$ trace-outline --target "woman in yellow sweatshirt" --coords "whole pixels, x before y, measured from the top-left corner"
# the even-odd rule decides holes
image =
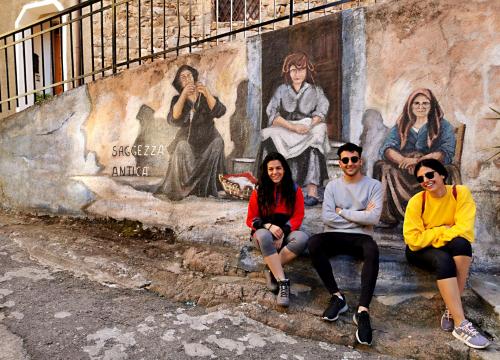
[[[461,298],[469,271],[472,255],[471,243],[474,242],[474,225],[476,208],[475,203],[468,188],[462,185],[445,185],[445,181],[448,175],[447,171],[442,163],[434,159],[426,159],[421,161],[415,166],[414,175],[424,191],[418,193],[409,200],[406,210],[403,229],[404,240],[407,245],[406,250],[406,256],[409,262],[421,268],[431,271],[436,274],[437,286],[446,305],[446,309],[441,319],[441,328],[445,331],[452,332],[455,337],[471,347],[479,349],[487,347],[489,342],[464,316]]]

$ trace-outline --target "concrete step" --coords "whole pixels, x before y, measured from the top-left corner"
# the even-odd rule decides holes
[[[475,273],[470,276],[469,282],[472,289],[491,309],[496,315],[498,321],[500,322],[500,274],[493,274]]]
[[[379,247],[379,272],[375,294],[383,296],[393,296],[414,293],[423,293],[435,290],[435,277],[408,264],[403,250],[386,247]],[[346,290],[359,291],[362,262],[346,255],[340,255],[330,259],[334,275],[339,287]],[[313,267],[307,254],[287,265],[287,271],[292,279],[313,287],[319,287],[323,286]],[[237,267],[248,272],[259,272],[266,268],[259,250],[252,243],[241,248],[237,263]]]

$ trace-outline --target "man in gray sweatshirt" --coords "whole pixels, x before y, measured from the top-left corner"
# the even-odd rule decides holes
[[[371,345],[372,339],[372,331],[369,315],[369,305],[373,295],[379,268],[379,253],[377,244],[372,237],[374,225],[378,223],[382,211],[383,193],[381,183],[362,174],[361,170],[363,162],[361,158],[362,148],[352,143],[347,143],[338,148],[339,165],[344,175],[329,182],[325,189],[322,213],[322,218],[325,226],[324,233],[316,234],[309,239],[309,250],[313,265],[331,295],[330,304],[323,314],[322,319],[329,321],[336,321],[340,314],[347,311],[348,307],[344,295],[340,292],[334,277],[329,259],[334,256],[341,254],[351,255],[363,261],[363,266],[361,274],[361,292],[358,305],[354,315],[353,320],[358,327],[356,337],[359,343]]]

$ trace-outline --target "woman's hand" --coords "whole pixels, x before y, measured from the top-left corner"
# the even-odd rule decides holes
[[[283,241],[283,237],[282,237],[278,239],[275,239],[273,242],[273,243],[276,249],[277,250],[279,251],[281,249]]]
[[[182,89],[181,96],[182,97],[185,99],[190,96],[191,96],[195,95],[196,91],[196,85],[194,84],[188,84]]]
[[[196,90],[201,93],[206,97],[208,98],[211,94],[208,89],[205,85],[199,82],[196,85]]]
[[[297,125],[290,125],[292,126],[291,130],[299,134],[305,134],[309,133],[310,129],[308,126],[300,124],[295,124]]]
[[[216,100],[209,90],[203,83],[199,82],[197,83],[196,84],[196,91],[204,95],[207,101],[207,103],[211,111],[213,109],[216,103]]]
[[[316,115],[312,117],[312,120],[310,128],[311,128],[320,123],[321,123],[322,119],[317,115]]]
[[[418,163],[419,159],[419,158],[408,157],[404,157],[400,162],[399,164],[399,168],[402,169],[409,169],[414,168],[414,166]]]
[[[284,234],[282,229],[279,226],[271,224],[265,224],[265,228],[269,230],[272,234],[275,239],[278,239],[283,238]]]

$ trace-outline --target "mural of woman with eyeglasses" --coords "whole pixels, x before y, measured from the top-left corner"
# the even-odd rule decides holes
[[[198,81],[198,70],[188,65],[182,65],[178,70],[172,84],[179,94],[173,97],[167,118],[168,124],[179,127],[173,142],[169,145],[168,150],[171,156],[166,176],[163,182],[154,194],[165,195],[171,200],[180,200],[190,195],[195,195],[200,197],[217,196],[221,186],[217,178],[218,174],[224,173],[224,141],[214,125],[214,119],[219,118],[225,114],[227,108],[210,91],[205,85]]]
[[[406,206],[409,199],[418,192],[420,188],[413,175],[415,165],[420,161],[426,159],[436,159],[445,164],[450,174],[449,181],[455,183],[460,183],[460,170],[451,164],[455,153],[455,135],[454,128],[444,117],[443,111],[431,90],[422,88],[414,91],[410,94],[395,125],[390,131],[379,152],[382,159],[375,164],[374,171],[374,177],[382,182],[385,192],[384,208],[382,214],[381,221],[386,224],[396,224],[403,220]]]
[[[268,118],[268,127],[263,129],[261,133],[262,137],[263,157],[268,153],[276,151],[284,156],[289,164],[294,178],[299,186],[307,188],[307,194],[304,201],[306,205],[311,206],[318,204],[318,187],[323,185],[323,181],[328,179],[326,160],[330,147],[325,120],[329,107],[329,102],[320,86],[316,85],[314,79],[314,66],[307,55],[302,52],[296,52],[286,56],[282,69],[282,76],[285,83],[278,87],[268,105],[266,111]]]

